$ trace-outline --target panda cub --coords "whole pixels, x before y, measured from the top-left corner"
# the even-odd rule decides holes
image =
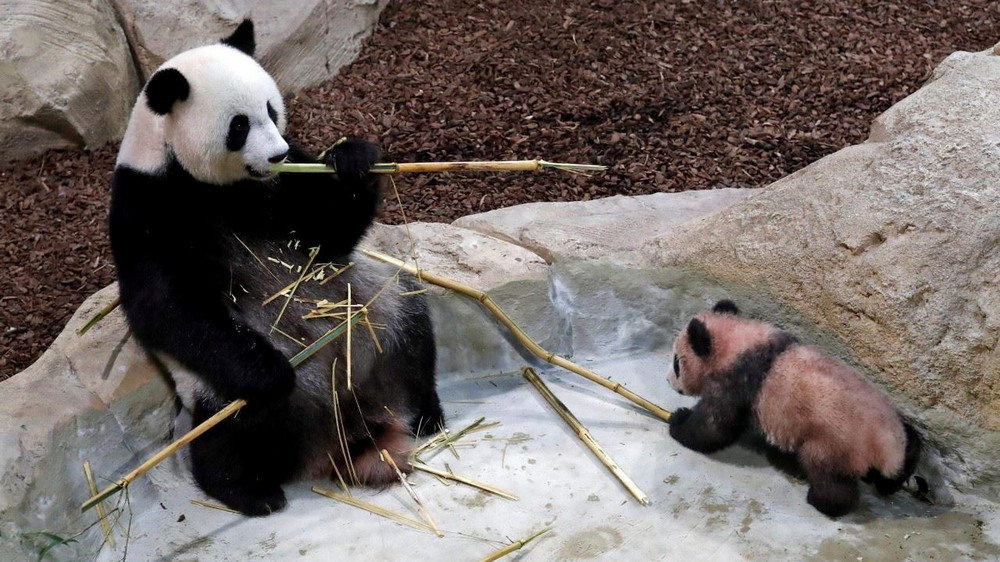
[[[858,477],[874,484],[880,494],[896,493],[914,472],[921,448],[921,437],[896,409],[885,394],[846,364],[796,340],[793,336],[770,324],[743,318],[733,301],[724,300],[692,319],[674,342],[673,368],[668,377],[670,385],[681,394],[702,397],[693,408],[679,408],[670,419],[670,435],[684,446],[703,453],[711,453],[733,444],[747,429],[761,432],[771,446],[795,455],[805,472],[809,483],[807,502],[831,518],[847,514],[859,503]]]
[[[282,485],[295,478],[340,475],[351,483],[382,487],[396,480],[392,470],[378,455],[385,448],[405,470],[414,435],[436,429],[444,421],[435,386],[435,346],[427,304],[421,295],[406,295],[419,288],[415,279],[352,252],[376,214],[382,184],[368,170],[381,157],[377,145],[352,139],[334,146],[321,160],[335,167],[337,174],[271,174],[270,165],[282,161],[315,163],[318,159],[285,140],[286,112],[276,83],[252,57],[255,44],[252,21],[246,20],[222,43],[191,49],[165,62],[150,78],[134,107],[113,174],[110,231],[122,306],[136,339],[170,371],[183,406],[199,424],[236,398],[246,399],[246,407],[193,442],[189,454],[194,478],[205,493],[248,515],[267,515],[287,504]],[[345,338],[338,338],[294,369],[288,359],[341,323],[346,316],[304,319],[320,302],[343,302],[350,290],[353,303],[367,304],[369,328],[355,327],[351,352],[352,382],[347,389]],[[305,278],[290,296],[288,288],[301,276]]]

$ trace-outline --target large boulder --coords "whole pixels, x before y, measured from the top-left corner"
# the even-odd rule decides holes
[[[174,400],[170,385],[131,337],[121,313],[113,313],[81,337],[75,331],[118,295],[114,284],[88,299],[46,353],[33,366],[0,384],[0,560],[21,560],[25,546],[29,550],[34,539],[42,541],[34,546],[39,551],[50,539],[33,533],[79,531],[79,505],[90,496],[84,476],[83,462],[90,461],[99,486],[103,488],[110,479],[125,473],[158,449],[170,434]],[[152,489],[146,481],[130,489],[134,501],[141,501]]]
[[[582,204],[578,202],[530,203],[460,218],[453,224],[518,244],[536,253],[550,263],[566,259],[593,259],[610,260],[622,265],[642,265],[650,262],[642,252],[644,241],[663,235],[678,225],[728,207],[752,193],[750,189],[725,188],[709,191],[653,194],[641,197],[613,196]]]
[[[133,104],[145,80],[163,61],[186,49],[226,37],[246,16],[254,17],[257,34],[257,59],[272,73],[284,93],[289,94],[329,78],[358,55],[362,41],[370,34],[388,0],[304,0],[290,3],[250,0],[237,2],[181,0],[163,2],[147,0],[97,0],[73,3],[64,0],[11,0],[0,9],[0,164],[56,148],[96,147],[121,138]]]
[[[10,0],[0,8],[0,163],[57,148],[86,146],[94,147],[121,137],[140,84],[125,36],[118,24],[114,8],[107,1],[69,2],[62,0]]]
[[[184,50],[228,35],[246,16],[254,19],[257,37],[257,58],[274,77],[284,93],[291,93],[326,80],[357,56],[362,42],[371,32],[388,0],[304,0],[288,3],[259,0],[244,0],[236,3],[226,0],[172,0],[167,2],[148,0],[112,0],[117,7],[144,78],[170,57]]]

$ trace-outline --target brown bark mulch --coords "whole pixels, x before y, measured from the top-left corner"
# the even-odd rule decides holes
[[[865,140],[871,119],[920,86],[943,57],[956,50],[985,50],[999,39],[1000,3],[990,0],[904,2],[863,0],[706,1],[572,0],[560,2],[533,0],[424,0],[392,3],[356,61],[331,80],[290,99],[290,132],[318,150],[345,134],[359,134],[381,142],[391,158],[400,161],[534,158],[610,165],[610,172],[590,177],[555,172],[476,175],[445,174],[398,177],[397,181],[408,220],[449,221],[463,215],[530,201],[570,201],[625,194],[766,185],[842,147]],[[115,146],[97,150],[54,152],[7,167],[0,176],[0,380],[27,367],[49,345],[84,298],[113,280],[105,223]],[[394,200],[386,200],[382,221],[398,222],[400,212]]]

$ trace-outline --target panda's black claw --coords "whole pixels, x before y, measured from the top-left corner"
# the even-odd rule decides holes
[[[353,181],[365,179],[368,175],[373,165],[381,159],[381,151],[378,145],[361,139],[349,138],[337,144],[327,151],[324,157],[324,163],[334,168],[338,176],[343,180]]]

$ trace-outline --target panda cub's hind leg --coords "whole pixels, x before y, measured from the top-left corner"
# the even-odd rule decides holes
[[[407,473],[411,472],[412,468],[409,462],[409,456],[413,449],[414,439],[406,425],[399,421],[395,421],[384,425],[372,434],[372,439],[364,449],[351,460],[353,465],[351,473],[356,477],[358,484],[378,488],[386,487],[398,481],[398,476],[393,468],[383,458],[382,453],[383,449],[390,454],[394,463],[402,472]]]
[[[287,404],[276,404],[257,411],[245,411],[220,423],[191,444],[192,472],[199,487],[207,494],[217,499],[229,507],[249,516],[266,516],[285,507],[287,501],[281,486],[295,475],[298,459],[297,442],[277,416],[287,409]],[[199,402],[195,408],[194,423],[198,424],[214,414],[214,410]]]
[[[847,514],[857,506],[859,499],[859,492],[858,481],[856,477],[837,473],[822,469],[807,466],[807,476],[809,484],[809,490],[807,496],[807,502],[822,513],[830,517],[837,517]]]

